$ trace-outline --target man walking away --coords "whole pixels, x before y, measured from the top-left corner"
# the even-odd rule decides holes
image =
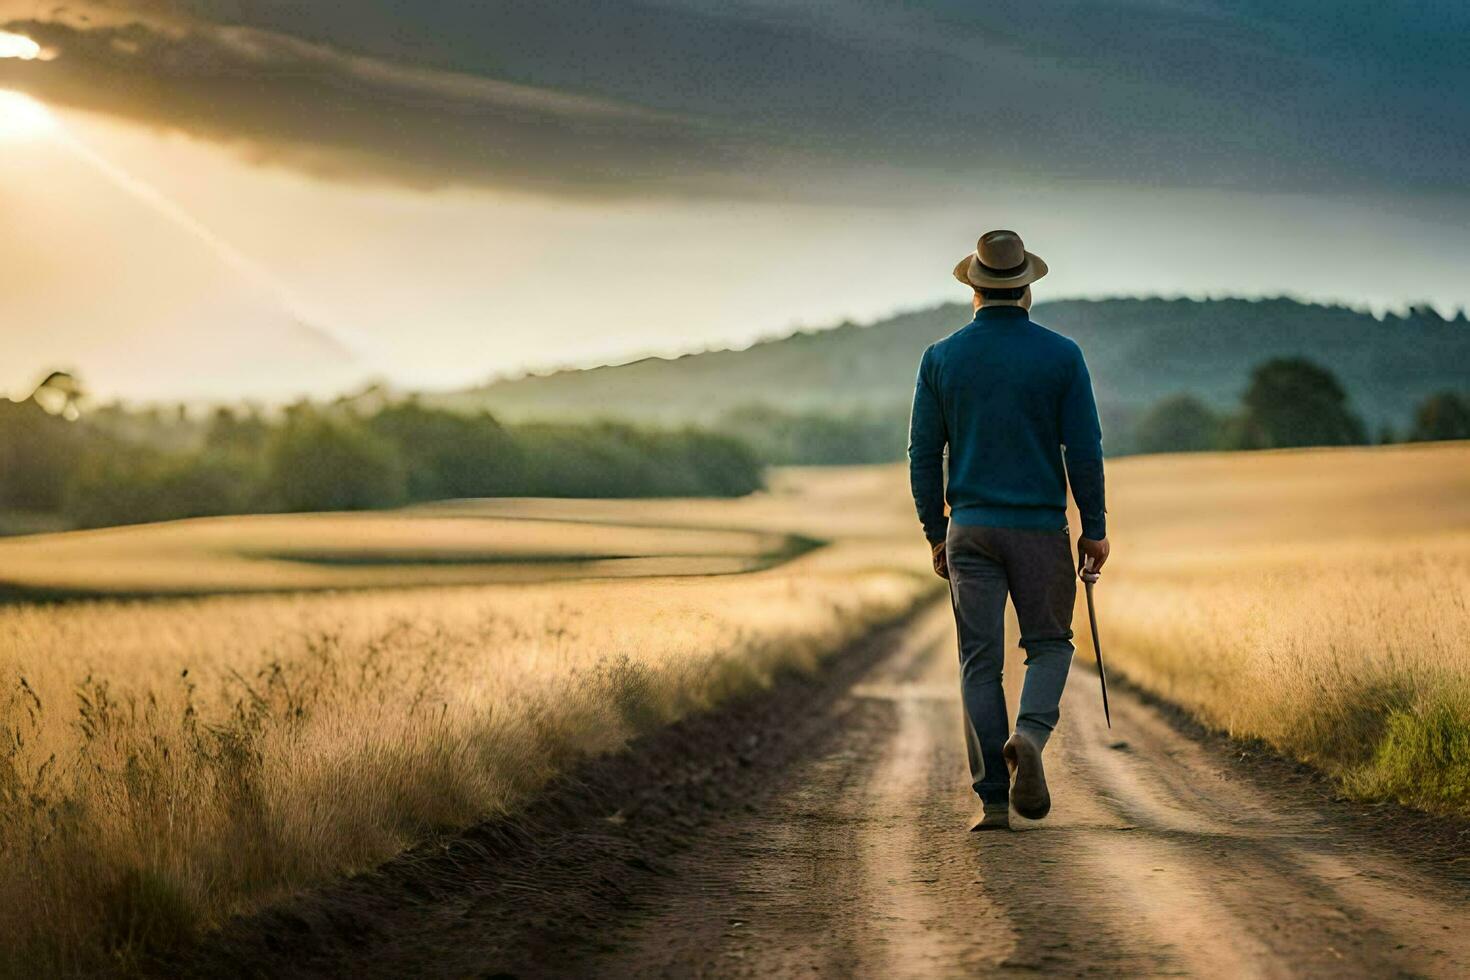
[[[909,452],[911,489],[937,574],[949,580],[959,640],[962,703],[972,784],[984,807],[976,830],[1009,828],[1009,805],[1025,818],[1040,819],[1051,809],[1041,754],[1059,719],[1059,704],[1074,651],[1071,624],[1077,585],[1065,515],[1068,479],[1082,519],[1078,556],[1099,570],[1108,557],[1100,426],[1087,367],[1077,343],[1030,321],[1031,284],[1048,273],[1047,265],[1010,230],[988,231],[953,271],[956,278],[973,289],[974,321],[926,349],[919,366],[910,427]],[[1016,609],[1027,667],[1014,734],[1010,732],[1002,679],[1004,656],[1004,608],[1008,593]],[[943,464],[948,446],[948,481]]]

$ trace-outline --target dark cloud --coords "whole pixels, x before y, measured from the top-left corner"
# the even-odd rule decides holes
[[[714,128],[676,114],[478,75],[432,69],[346,53],[299,39],[246,27],[164,29],[139,23],[85,29],[52,22],[20,21],[6,26],[58,52],[52,61],[0,63],[0,85],[25,91],[53,105],[96,111],[233,145],[254,161],[290,166],[332,178],[375,178],[424,188],[457,184],[538,187],[550,190],[610,193],[656,182],[678,185],[727,166],[733,155]]]
[[[1257,0],[1027,0],[940,0],[900,5],[880,0],[633,0],[589,5],[581,0],[360,0],[350,5],[274,0],[122,0],[90,8],[91,22],[63,17],[13,26],[59,49],[55,62],[0,67],[0,81],[66,104],[95,108],[236,143],[252,155],[314,170],[422,184],[509,183],[595,191],[776,192],[786,182],[841,184],[867,170],[909,172],[915,185],[1030,178],[1291,190],[1464,188],[1470,175],[1470,60],[1462,57],[1470,10],[1458,0],[1438,0],[1408,9],[1322,0],[1289,6]]]

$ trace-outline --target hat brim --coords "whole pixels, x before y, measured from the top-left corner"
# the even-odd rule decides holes
[[[980,262],[977,255],[972,252],[960,260],[952,272],[957,280],[972,288],[1021,288],[1043,278],[1049,270],[1047,264],[1039,256],[1027,251],[1020,271],[1009,276],[997,276],[988,271]]]

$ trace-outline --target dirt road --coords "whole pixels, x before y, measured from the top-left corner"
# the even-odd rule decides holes
[[[528,812],[405,856],[387,867],[234,924],[174,975],[417,977],[942,977],[983,975],[1400,976],[1470,977],[1470,879],[1464,832],[1392,807],[1375,809],[1332,802],[1309,777],[1252,770],[1217,739],[1195,739],[1125,690],[1114,697],[1114,729],[1105,730],[1093,675],[1079,662],[1067,693],[1063,725],[1046,752],[1055,809],[1047,820],[1000,833],[968,834],[972,810],[960,730],[952,619],[943,604],[847,655],[818,679],[792,679],[767,696],[680,723],[615,757],[590,762],[546,793]],[[1023,673],[1015,662],[1006,681],[1014,689]]]
[[[1113,732],[1105,730],[1093,676],[1079,669],[1068,689],[1064,726],[1047,751],[1055,809],[1045,822],[1017,822],[1017,833],[964,834],[971,811],[956,698],[957,672],[949,611],[942,606],[918,621],[908,641],[833,705],[827,737],[787,773],[781,790],[753,812],[718,823],[674,863],[656,913],[623,928],[591,970],[602,976],[805,976],[938,977],[999,973],[1231,976],[1470,976],[1470,907],[1463,892],[1374,853],[1306,806],[1223,775],[1218,761],[1133,697],[1115,697]]]

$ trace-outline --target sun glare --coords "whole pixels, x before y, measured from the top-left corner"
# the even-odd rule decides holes
[[[40,135],[52,129],[56,119],[44,105],[28,95],[9,90],[0,90],[0,141],[22,139]]]
[[[42,57],[43,51],[40,45],[29,37],[9,32],[0,31],[0,58],[16,58],[24,60],[35,60]]]
[[[26,36],[9,32],[0,31],[0,59],[7,58],[14,58],[24,60],[35,60],[43,57],[43,50],[37,42]]]

